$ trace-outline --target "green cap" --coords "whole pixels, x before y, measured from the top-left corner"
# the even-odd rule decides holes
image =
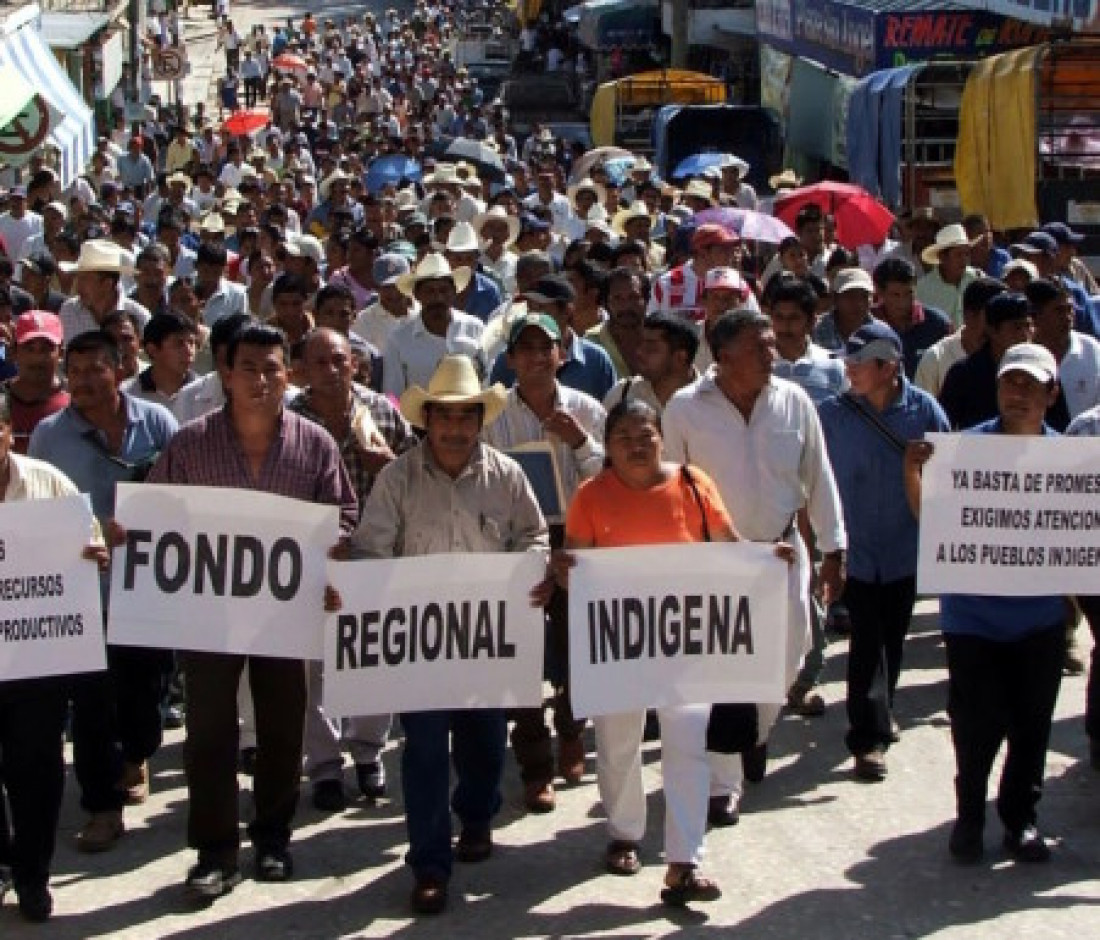
[[[561,343],[560,329],[556,321],[549,315],[540,313],[527,313],[515,321],[510,330],[508,340],[508,349],[511,350],[524,330],[530,327],[540,329],[554,342]]]

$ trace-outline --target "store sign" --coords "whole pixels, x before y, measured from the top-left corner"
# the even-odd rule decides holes
[[[1050,37],[1050,29],[1005,18],[999,15],[979,12],[931,12],[908,14],[883,14],[878,17],[876,28],[876,68],[887,68],[938,57],[963,58],[978,58],[1045,42]]]

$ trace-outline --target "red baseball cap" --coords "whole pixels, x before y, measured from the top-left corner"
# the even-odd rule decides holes
[[[696,250],[717,245],[734,245],[739,244],[741,240],[738,234],[721,225],[715,224],[705,224],[698,227],[692,238],[692,249]]]
[[[35,339],[45,338],[59,347],[63,345],[64,335],[62,324],[58,316],[52,312],[40,310],[31,310],[20,315],[14,320],[15,340],[17,345],[29,342]]]

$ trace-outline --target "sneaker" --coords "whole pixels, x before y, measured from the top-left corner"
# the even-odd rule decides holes
[[[577,737],[575,738],[559,738],[558,747],[558,773],[568,784],[575,785],[581,782],[584,776],[586,763],[586,753],[583,738]]]
[[[225,895],[241,882],[242,876],[236,865],[226,865],[205,861],[201,861],[188,872],[185,884],[189,891],[201,897],[212,899]]]
[[[855,755],[854,773],[857,778],[864,781],[877,782],[884,780],[887,774],[887,768],[884,749],[877,747],[868,751]]]
[[[18,905],[21,915],[27,920],[34,923],[43,923],[49,920],[53,911],[53,897],[45,885],[36,887],[26,887],[17,891]]]
[[[313,784],[312,791],[312,803],[317,810],[328,813],[336,813],[343,812],[347,807],[347,801],[342,782],[338,780],[322,780]]]
[[[960,819],[954,825],[949,842],[949,852],[956,862],[963,864],[975,864],[981,861],[984,853],[983,836],[984,825],[979,822],[964,821]]]
[[[257,881],[273,883],[289,881],[293,874],[293,862],[290,853],[285,849],[264,849],[259,852],[255,865],[255,876]]]
[[[126,831],[121,810],[94,813],[77,835],[77,847],[79,851],[87,853],[97,853],[107,851],[113,847]]]
[[[1004,839],[1004,846],[1011,856],[1017,861],[1024,863],[1044,863],[1050,861],[1051,851],[1042,835],[1034,825],[1029,825],[1016,832],[1006,832]]]
[[[376,800],[386,796],[386,779],[384,767],[380,759],[365,763],[356,763],[355,768],[358,785],[361,792],[367,799]]]
[[[116,789],[124,792],[126,805],[141,805],[149,798],[149,785],[148,762],[137,763],[124,762],[122,775],[116,785]]]

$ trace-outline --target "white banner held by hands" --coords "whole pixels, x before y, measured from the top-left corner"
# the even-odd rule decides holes
[[[82,552],[92,539],[92,514],[84,497],[77,495],[65,498],[0,503],[0,681],[98,671],[106,669],[100,583],[96,564],[82,557]]]
[[[341,596],[343,610],[330,616],[324,631],[324,709],[329,716],[467,708],[526,707],[541,703],[544,636],[544,612],[531,606],[528,592],[545,577],[545,561],[541,553],[442,554],[387,560],[329,563],[329,581]]]
[[[784,678],[789,613],[788,564],[775,555],[774,546],[745,542],[680,544],[576,551],[576,567],[571,571],[569,601],[571,702],[577,716],[603,715],[671,705],[728,702],[764,703],[782,701],[786,692]]]
[[[127,542],[114,551],[109,623],[109,642],[124,645],[308,659],[321,658],[326,554],[339,538],[338,509],[247,489],[139,484],[118,485],[115,518],[127,532]]]

